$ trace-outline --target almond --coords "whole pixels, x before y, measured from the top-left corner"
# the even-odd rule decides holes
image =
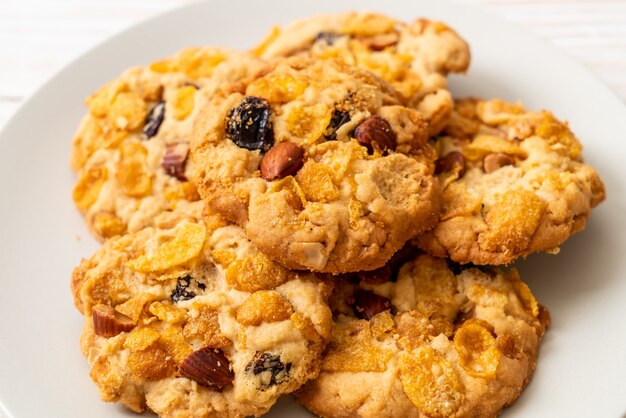
[[[187,378],[195,381],[199,384],[216,391],[222,391],[227,386],[231,384],[234,378],[234,374],[231,369],[229,360],[226,358],[222,350],[208,347],[204,347],[195,351],[184,360],[180,366],[180,375]]]
[[[397,144],[396,139],[396,135],[389,124],[383,117],[376,115],[368,118],[361,123],[354,131],[354,137],[359,143],[367,148],[370,155],[376,149],[382,153],[384,153],[390,150],[395,151]]]
[[[131,318],[118,312],[113,308],[107,305],[97,305],[92,308],[92,318],[95,332],[97,335],[109,338],[117,335],[122,332],[128,332],[132,330],[135,325]]]
[[[483,160],[483,167],[484,171],[488,174],[493,172],[505,166],[514,164],[514,159],[507,154],[503,153],[493,153],[485,156]]]
[[[295,175],[302,166],[303,162],[304,150],[299,146],[290,142],[281,142],[269,150],[262,159],[260,165],[260,172],[263,179],[270,181],[280,179],[290,175]]]
[[[185,166],[189,151],[189,145],[184,143],[173,143],[167,145],[165,154],[162,161],[162,167],[168,175],[177,179],[180,181],[187,181],[185,174]]]
[[[436,161],[435,168],[435,173],[438,174],[446,172],[451,172],[458,167],[459,173],[459,179],[464,175],[466,169],[465,164],[465,158],[462,153],[457,151],[453,151],[440,158]]]

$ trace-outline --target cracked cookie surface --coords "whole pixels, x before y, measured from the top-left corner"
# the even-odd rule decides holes
[[[393,88],[370,73],[333,60],[320,61],[302,55],[276,62],[254,80],[231,94],[216,95],[196,118],[191,155],[196,170],[194,179],[201,195],[214,210],[245,228],[248,236],[262,251],[289,268],[335,273],[379,268],[409,239],[433,225],[439,210],[439,187],[432,175],[434,152],[428,145],[425,125],[419,112],[401,105]]]
[[[443,23],[424,19],[417,19],[409,24],[377,13],[365,12],[352,12],[312,17],[296,21],[283,28],[275,27],[265,41],[252,51],[263,58],[272,59],[307,53],[318,59],[338,59],[348,64],[357,66],[373,72],[394,86],[399,92],[404,103],[419,110],[429,124],[429,135],[437,134],[443,127],[452,112],[453,102],[447,87],[446,75],[451,72],[464,72],[470,64],[470,54],[468,45],[454,30]]]
[[[136,412],[150,410],[162,417],[243,417],[264,414],[281,395],[295,390],[318,373],[321,361],[321,353],[329,336],[332,319],[327,303],[330,287],[311,273],[293,273],[274,263],[255,249],[240,227],[228,224],[219,216],[206,214],[201,216],[203,202],[193,202],[184,211],[164,212],[155,218],[155,226],[130,234],[111,238],[90,258],[82,261],[72,274],[72,290],[76,306],[86,317],[81,341],[81,350],[91,366],[90,374],[104,401],[117,402]]]
[[[71,164],[78,176],[73,195],[76,206],[85,217],[86,222],[93,235],[100,240],[128,232],[135,232],[151,224],[154,217],[161,212],[172,209],[181,201],[189,202],[199,199],[195,186],[188,181],[191,169],[187,163],[193,118],[203,103],[196,103],[196,99],[210,97],[224,84],[249,77],[264,66],[261,61],[248,55],[221,48],[206,47],[186,49],[171,57],[154,63],[147,67],[135,67],[124,72],[121,76],[104,86],[86,100],[89,112],[83,119],[73,140]]]
[[[515,270],[465,268],[449,265],[446,260],[408,252],[396,258],[384,269],[375,272],[358,273],[337,282],[331,300],[334,317],[332,339],[327,349],[319,378],[307,383],[297,394],[299,401],[314,413],[324,418],[355,417],[495,417],[502,409],[515,401],[531,378],[534,370],[541,339],[549,322],[549,314],[535,299]]]
[[[603,183],[595,170],[583,162],[581,144],[566,124],[558,120],[548,111],[531,112],[518,105],[498,100],[468,100],[458,100],[451,121],[440,137],[434,138],[434,145],[438,152],[437,171],[443,191],[443,207],[440,221],[435,228],[415,239],[416,244],[434,256],[449,257],[457,262],[480,264],[506,264],[534,252],[546,251],[557,252],[559,246],[571,235],[584,229],[591,210],[605,199],[605,191]]]

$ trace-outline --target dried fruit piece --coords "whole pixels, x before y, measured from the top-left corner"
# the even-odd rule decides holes
[[[165,154],[162,161],[162,167],[168,175],[177,179],[180,181],[187,181],[185,174],[185,167],[189,151],[189,144],[183,143],[173,143],[167,145]]]
[[[144,127],[142,132],[148,139],[156,135],[164,119],[165,109],[165,101],[161,101],[156,103],[150,111],[145,121]]]
[[[202,250],[206,237],[206,229],[203,224],[187,222],[178,230],[176,235],[173,239],[158,247],[154,253],[149,255],[142,255],[132,260],[128,261],[126,265],[133,270],[146,273],[153,272],[162,271],[172,267],[178,266],[198,256]]]
[[[231,384],[234,379],[234,374],[230,367],[230,363],[221,349],[207,347],[203,347],[189,355],[182,363],[179,368],[181,376],[193,380],[199,384],[219,392],[223,391],[225,387]]]
[[[452,416],[459,410],[464,399],[460,382],[450,363],[437,351],[429,347],[422,347],[418,353],[412,354],[408,353],[400,358],[399,364],[400,372],[400,378],[404,392],[414,405],[422,412],[430,417],[441,418]]]
[[[459,357],[459,361],[462,367],[471,375],[475,377],[488,378],[494,377],[500,360],[500,354],[494,336],[478,322],[473,322],[470,320],[463,324],[461,328],[456,331],[454,338],[454,344]]]
[[[247,364],[245,368],[245,371],[259,377],[261,390],[266,390],[273,386],[284,383],[289,380],[290,376],[289,373],[293,364],[289,362],[285,363],[281,362],[279,355],[268,353],[257,353],[254,360]]]
[[[354,136],[359,143],[367,148],[369,153],[372,154],[376,151],[383,153],[390,151],[395,151],[397,144],[396,139],[396,135],[387,121],[379,115],[375,115],[368,118],[360,124],[357,127],[354,132]]]
[[[274,142],[274,135],[270,118],[271,110],[267,101],[258,97],[248,96],[241,101],[240,105],[230,110],[227,117],[226,124],[226,136],[235,143],[239,147],[251,150],[261,150],[262,153],[267,152],[272,146]]]
[[[122,332],[129,332],[134,328],[135,324],[132,319],[116,311],[115,309],[108,305],[97,305],[92,308],[92,317],[95,334],[107,338],[115,336]]]
[[[73,191],[73,199],[78,209],[84,212],[96,202],[99,196],[101,189],[108,177],[108,170],[102,166],[94,166],[85,171],[78,181]]]
[[[485,156],[483,160],[483,167],[484,171],[488,174],[493,172],[505,166],[514,164],[514,159],[510,156],[504,153],[492,153]]]
[[[340,37],[346,36],[341,34],[330,32],[321,32],[314,38],[314,43],[318,43],[318,42],[326,44],[330,46],[334,45],[337,39],[342,38]]]
[[[342,126],[350,121],[351,117],[349,111],[342,110],[335,108],[332,113],[330,121],[326,129],[325,136],[327,140],[336,140],[336,131]]]
[[[177,280],[177,285],[170,297],[173,302],[177,302],[191,299],[196,297],[196,293],[189,288],[193,280],[191,276],[187,275],[187,276],[182,277]],[[206,286],[202,283],[197,283],[198,288],[204,290]]]
[[[260,164],[260,173],[262,178],[269,181],[279,179],[290,175],[294,176],[302,166],[303,162],[304,150],[296,144],[289,142],[281,142],[269,150],[263,157]]]
[[[195,96],[197,89],[194,85],[186,85],[176,89],[173,94],[173,98],[171,102],[173,110],[173,115],[175,119],[179,120],[183,120],[188,117],[193,110],[195,102]]]
[[[126,141],[119,147],[120,155],[117,167],[116,179],[125,194],[129,196],[139,198],[144,197],[151,193],[152,189],[152,180],[147,168],[147,159],[148,151],[141,144],[136,142]]]
[[[248,297],[244,303],[238,308],[236,316],[238,322],[243,325],[257,326],[265,322],[276,322],[289,319],[293,313],[293,309],[290,303],[286,300],[276,291],[260,291],[254,293]]]
[[[355,302],[353,306],[354,314],[359,318],[369,320],[379,313],[388,310],[392,308],[391,302],[389,299],[367,290],[359,289],[354,292]]]
[[[458,177],[461,178],[465,173],[466,167],[465,158],[462,153],[456,151],[452,151],[437,160],[435,164],[435,174],[447,173],[449,172],[458,171]]]

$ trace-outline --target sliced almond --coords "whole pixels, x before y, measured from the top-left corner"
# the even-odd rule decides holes
[[[186,358],[180,366],[180,375],[195,381],[199,384],[216,391],[221,391],[233,382],[234,378],[234,374],[230,367],[230,363],[221,350],[216,348],[205,347],[195,351]]]
[[[97,335],[109,338],[117,335],[122,332],[129,332],[134,328],[135,324],[129,317],[118,312],[113,308],[107,305],[95,305],[92,310],[92,315],[94,330]]]

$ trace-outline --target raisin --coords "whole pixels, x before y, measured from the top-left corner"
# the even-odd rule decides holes
[[[331,32],[321,32],[314,38],[314,43],[321,42],[323,42],[330,46],[334,45],[335,41],[339,38],[343,36],[343,35],[337,33]]]
[[[255,375],[266,374],[261,377],[261,390],[267,390],[272,386],[286,382],[289,378],[289,373],[293,363],[281,363],[279,355],[268,353],[257,353],[254,360],[247,364],[244,370],[248,373],[252,373]]]
[[[226,136],[238,146],[250,150],[259,150],[263,153],[267,152],[272,146],[274,142],[274,137],[270,117],[271,111],[267,100],[252,96],[247,96],[242,101],[239,106],[231,109],[228,114],[226,121]]]
[[[174,290],[171,295],[171,300],[174,302],[182,301],[191,299],[196,297],[196,293],[188,288],[192,285],[192,277],[187,275],[178,279],[176,288]],[[197,287],[203,290],[206,286],[202,283],[198,283]]]
[[[354,301],[353,310],[356,318],[369,320],[376,315],[381,312],[388,310],[393,314],[394,310],[389,299],[364,289],[357,289],[354,294]]]
[[[162,123],[164,118],[165,108],[165,101],[160,101],[151,109],[147,117],[144,125],[143,132],[148,139],[156,135]]]
[[[335,108],[333,111],[330,122],[326,130],[325,136],[327,140],[336,140],[336,132],[341,126],[350,121],[350,116],[349,112]]]

